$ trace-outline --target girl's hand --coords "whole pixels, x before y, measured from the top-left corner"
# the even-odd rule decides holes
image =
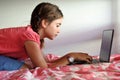
[[[72,52],[67,54],[69,55],[75,59],[77,62],[77,60],[80,61],[86,61],[87,63],[91,63],[92,61],[92,57],[86,53],[78,52]]]
[[[71,52],[63,56],[56,60],[53,60],[50,66],[49,64],[49,67],[64,66],[69,64],[68,57],[72,57],[76,60],[74,61],[86,61],[87,63],[91,63],[92,61],[92,57],[87,54],[88,53],[76,52]]]

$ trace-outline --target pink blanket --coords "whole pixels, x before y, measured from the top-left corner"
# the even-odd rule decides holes
[[[111,63],[105,63],[91,64],[87,64],[77,65],[67,66],[51,68],[42,68],[38,67],[34,69],[30,70],[26,69],[27,70],[24,70],[20,69],[22,70],[6,71],[0,71],[0,80],[120,80],[120,54],[113,54],[111,57]],[[47,55],[47,57],[49,60],[57,59],[58,57],[54,55],[51,54]],[[98,58],[97,56],[94,58]]]

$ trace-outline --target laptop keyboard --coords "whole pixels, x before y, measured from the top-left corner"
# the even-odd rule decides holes
[[[94,59],[93,58],[92,63],[98,63],[101,62],[97,59]]]

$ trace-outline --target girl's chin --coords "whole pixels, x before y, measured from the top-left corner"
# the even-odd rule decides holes
[[[47,38],[51,40],[52,40],[56,37],[50,37],[52,38]]]
[[[49,37],[45,37],[51,40],[55,39],[57,36],[47,36]]]

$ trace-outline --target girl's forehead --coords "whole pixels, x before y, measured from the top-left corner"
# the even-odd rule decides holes
[[[56,19],[49,23],[49,25],[53,24],[57,24],[61,25],[62,24],[63,18],[58,18],[60,19]]]
[[[63,20],[63,18],[60,18],[55,20],[52,22],[61,23]]]

